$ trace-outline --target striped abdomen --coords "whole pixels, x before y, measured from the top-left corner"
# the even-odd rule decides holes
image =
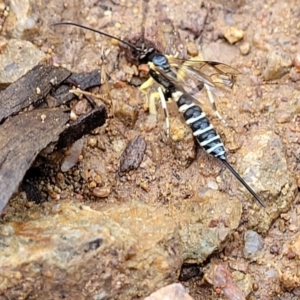
[[[185,120],[192,130],[193,134],[200,145],[209,153],[222,160],[226,160],[226,153],[222,142],[219,135],[216,132],[212,125],[209,121],[202,109],[190,100],[187,95],[179,91],[177,91],[172,93],[172,97],[176,102],[180,112],[182,113]]]

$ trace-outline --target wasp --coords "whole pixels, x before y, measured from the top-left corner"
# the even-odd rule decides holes
[[[171,57],[163,54],[154,47],[138,47],[132,43],[118,38],[106,33],[80,24],[69,22],[52,23],[53,26],[64,25],[70,25],[79,27],[105,36],[116,40],[127,46],[137,55],[140,63],[147,63],[149,67],[149,73],[152,79],[160,85],[159,91],[160,97],[163,102],[167,99],[171,98],[175,101],[181,114],[191,129],[196,140],[199,144],[208,154],[212,155],[221,161],[225,166],[240,182],[260,204],[261,206],[266,207],[263,201],[244,180],[230,164],[227,160],[224,144],[211,123],[193,95],[195,90],[200,91],[204,86],[212,93],[218,94],[220,90],[220,85],[230,89],[234,83],[234,79],[238,72],[233,68],[227,65],[217,62],[211,61],[203,61],[183,60],[175,57]],[[142,88],[148,87],[149,83],[146,83]]]

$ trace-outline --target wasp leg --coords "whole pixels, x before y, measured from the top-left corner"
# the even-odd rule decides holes
[[[169,139],[170,133],[170,126],[169,115],[166,103],[166,98],[164,93],[161,87],[158,87],[158,91],[160,98],[161,103],[164,113],[166,125],[167,136]]]
[[[227,122],[225,120],[218,111],[217,108],[216,103],[215,105],[214,97],[209,85],[205,84],[204,85],[204,86],[206,90],[208,98],[213,109],[215,114],[224,125],[227,126]],[[202,54],[200,54],[197,56],[201,59],[204,59]]]
[[[146,94],[146,91],[145,90],[151,87],[155,82],[155,81],[152,77],[148,77],[150,78],[142,84],[139,88],[142,93]]]
[[[155,82],[155,81],[152,77],[148,77],[150,78],[142,84],[139,88],[139,89],[146,98],[146,105],[149,110],[150,113],[156,115],[157,113],[155,105],[155,99],[160,97],[159,96],[157,93],[152,93],[150,96],[150,98],[148,98],[148,94],[146,90],[152,86]]]
[[[209,85],[205,84],[204,84],[207,94],[208,98],[213,109],[215,114],[223,124],[227,126],[227,122],[225,120],[218,111],[215,103],[214,98]]]
[[[157,115],[156,103],[156,99],[159,99],[159,94],[156,92],[153,93],[152,92],[148,101],[149,109],[149,113],[155,115]]]

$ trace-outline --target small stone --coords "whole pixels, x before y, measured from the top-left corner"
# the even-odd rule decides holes
[[[240,47],[239,47],[241,54],[246,55],[248,55],[250,51],[251,47],[250,43],[248,42],[243,43]]]
[[[195,43],[191,42],[188,42],[186,46],[187,48],[187,52],[190,56],[194,57],[198,55],[199,52],[197,47]]]
[[[292,232],[296,232],[298,230],[298,226],[297,226],[294,224],[290,224],[288,228],[290,232],[291,231]]]
[[[279,79],[280,78],[284,75],[289,72],[289,70],[292,64],[291,58],[286,54],[281,52],[275,51],[277,52],[272,52],[267,55],[266,67],[265,68],[262,73],[262,75],[266,81],[271,80]]]
[[[97,185],[98,184],[94,181],[91,181],[91,183],[90,181],[88,185],[89,189],[94,189]]]
[[[257,252],[263,248],[263,241],[261,237],[257,232],[250,230],[248,230],[245,234],[244,238],[245,242],[245,245],[243,251],[245,257],[248,258],[253,258],[256,256]]]
[[[207,183],[207,187],[213,190],[218,190],[218,186],[216,182],[214,181],[208,181]]]
[[[66,172],[72,168],[74,166],[75,166],[81,153],[84,143],[84,139],[82,138],[74,142],[69,151],[69,155],[65,157],[63,162],[61,166],[61,170],[62,172]]]
[[[270,253],[276,255],[280,254],[279,253],[279,249],[277,245],[272,245],[270,248]]]
[[[232,44],[233,44],[243,39],[245,32],[242,30],[232,26],[226,29],[224,33],[224,36],[229,43]]]
[[[149,68],[148,64],[141,64],[138,66],[138,70],[142,73],[146,75],[150,74],[149,73]]]
[[[231,273],[233,274],[232,275],[233,279],[236,283],[240,290],[247,296],[253,291],[253,282],[250,274],[244,274],[243,272],[235,271]]]
[[[160,289],[153,293],[149,296],[144,299],[145,300],[162,300],[160,299],[169,300],[193,300],[193,298],[186,293],[185,289],[182,285],[178,283],[174,283],[174,284],[169,285]]]
[[[114,87],[118,89],[121,89],[126,87],[126,83],[124,81],[116,80],[114,83]]]
[[[98,141],[96,137],[90,137],[87,142],[87,145],[93,148],[97,146],[97,143]]]
[[[284,123],[290,122],[292,120],[293,116],[292,112],[288,110],[277,110],[275,116],[276,121],[281,124]]]
[[[296,53],[296,54],[293,59],[292,63],[295,68],[299,71],[300,71],[300,53]]]
[[[129,127],[133,127],[137,120],[138,115],[138,111],[137,108],[131,106],[123,102],[119,101],[114,101],[113,103],[114,111],[114,115],[120,120],[127,126]]]
[[[73,121],[74,121],[78,119],[78,117],[75,112],[71,110],[70,115],[70,120]]]
[[[108,187],[95,187],[93,190],[93,195],[99,198],[104,198],[108,197],[111,192],[111,189]]]
[[[147,192],[149,191],[149,186],[147,182],[141,182],[140,185],[143,190]]]
[[[102,178],[100,174],[98,174],[94,177],[94,181],[99,185],[103,183],[103,182]]]
[[[88,110],[89,105],[87,100],[85,99],[78,101],[74,106],[72,109],[72,113],[73,112],[78,116],[85,114]]]

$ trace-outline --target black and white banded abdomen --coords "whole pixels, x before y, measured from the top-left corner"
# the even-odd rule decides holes
[[[200,145],[202,147],[206,150],[206,152],[222,160],[226,160],[226,153],[222,142],[219,135],[216,132],[214,128],[207,118],[205,113],[202,111],[201,107],[196,105],[193,101],[186,97],[188,96],[180,91],[172,92],[172,98],[177,104],[179,110],[182,114],[187,124],[189,125],[193,132],[193,134]]]

